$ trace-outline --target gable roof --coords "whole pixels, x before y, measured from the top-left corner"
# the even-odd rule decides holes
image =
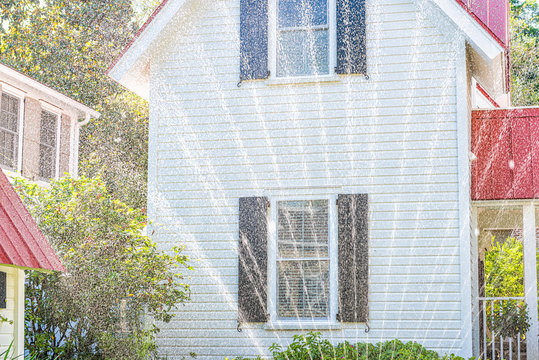
[[[163,31],[183,7],[186,6],[194,0],[163,0],[160,4],[124,49],[117,57],[107,70],[107,75],[145,99],[149,99],[149,63],[150,57],[149,50],[152,44],[156,41]],[[456,28],[462,32],[473,47],[490,63],[506,50],[502,41],[476,16],[464,4],[461,0],[415,0],[421,4],[425,4],[446,16]],[[444,26],[445,31],[450,30]]]
[[[65,269],[54,251],[40,230],[4,173],[0,169],[0,264],[10,265],[21,268],[27,269],[65,271]]]

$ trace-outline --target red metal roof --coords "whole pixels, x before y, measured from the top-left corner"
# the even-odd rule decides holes
[[[472,163],[472,200],[539,199],[539,108],[517,108],[512,109],[478,110],[472,112],[472,151],[477,158]]]
[[[21,200],[4,173],[0,169],[0,264],[13,265],[18,267],[36,269],[62,271],[66,271],[49,243],[47,241]]]
[[[509,13],[510,5],[509,0],[455,0],[484,28],[506,49],[508,48],[509,36]]]

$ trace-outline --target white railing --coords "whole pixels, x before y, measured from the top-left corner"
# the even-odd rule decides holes
[[[521,314],[519,305],[525,302],[525,297],[479,297],[480,320],[481,353],[478,359],[485,360],[526,360],[526,342],[520,332],[515,338],[505,337],[501,334],[497,333],[494,317],[495,313],[502,314],[502,305],[509,303],[514,304],[517,317]]]

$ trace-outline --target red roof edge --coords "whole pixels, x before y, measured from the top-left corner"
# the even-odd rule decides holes
[[[462,0],[456,0],[459,5],[463,8],[464,8],[466,12],[476,20],[495,40],[506,50],[508,49],[508,46],[496,35],[494,33],[477,15],[472,12]]]
[[[116,57],[110,66],[106,70],[105,74],[108,75],[112,69],[119,61],[131,47],[149,25],[161,11],[166,4],[170,0],[163,0],[153,12],[150,16],[137,32],[131,40],[124,48]]]
[[[60,260],[43,234],[4,173],[0,170],[0,211],[0,246],[4,254],[2,262],[7,265],[11,265],[24,268],[59,271],[63,272],[66,271]]]
[[[479,92],[484,96],[485,96],[490,103],[497,108],[500,108],[499,104],[492,98],[482,86],[478,83],[476,83],[476,87]]]

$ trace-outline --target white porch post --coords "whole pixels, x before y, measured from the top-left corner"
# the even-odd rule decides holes
[[[529,314],[531,321],[531,326],[527,334],[527,359],[539,359],[538,326],[537,290],[536,255],[536,235],[535,212],[535,206],[531,203],[523,206],[523,223],[524,255],[524,268],[525,296]]]
[[[479,356],[480,350],[480,340],[479,307],[479,284],[478,263],[479,259],[478,242],[478,207],[472,207],[471,212],[471,278],[472,300],[472,317],[473,321],[472,328],[472,341],[473,339],[472,347],[474,356]]]

